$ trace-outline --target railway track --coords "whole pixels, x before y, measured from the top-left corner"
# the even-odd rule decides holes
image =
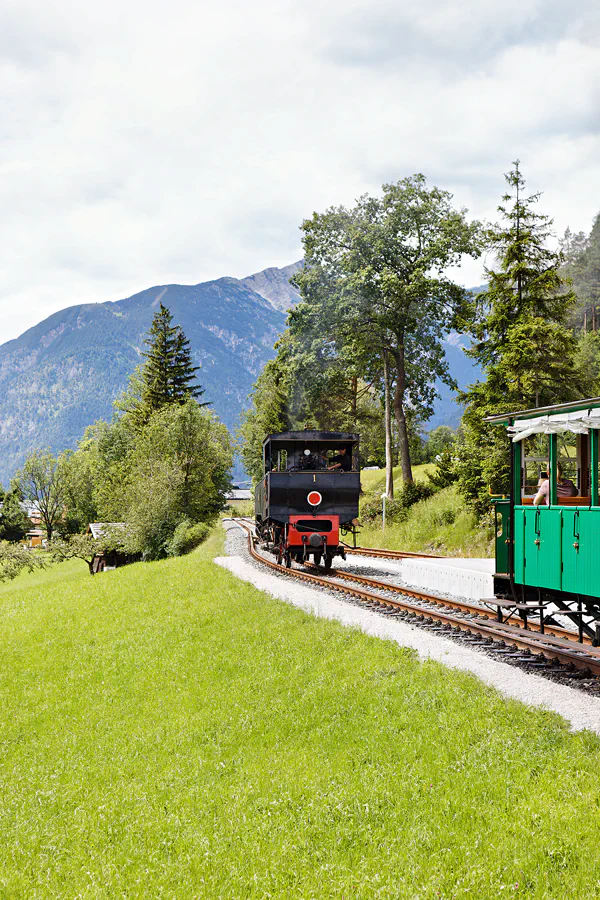
[[[360,547],[353,547],[341,540],[342,545],[347,554],[384,558],[396,559],[413,558],[436,559],[444,559],[445,557],[435,554],[431,554],[406,551],[396,551],[378,548]],[[250,517],[235,517],[235,521],[245,522],[252,525],[254,520]]]
[[[342,542],[346,553],[357,555],[396,559],[413,558],[436,559],[442,559],[445,558],[435,554],[430,554],[405,551],[399,551],[385,550],[378,548],[356,547],[352,547]]]
[[[253,530],[249,521],[239,518],[231,519],[247,533],[249,553],[256,561],[283,574],[335,591],[353,596],[369,607],[389,615],[401,617],[442,633],[461,633],[492,652],[540,669],[559,664],[571,670],[600,677],[600,649],[575,641],[564,628],[547,626],[543,635],[538,628],[507,621],[502,623],[495,621],[495,611],[466,601],[451,600],[420,591],[405,588],[377,579],[331,569],[324,577],[319,567],[311,565],[301,568],[287,568],[266,557],[257,549]]]

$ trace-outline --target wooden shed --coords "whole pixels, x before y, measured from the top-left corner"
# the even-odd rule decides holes
[[[119,550],[111,550],[96,554],[92,563],[92,568],[93,574],[104,571],[114,569],[140,559],[138,555],[128,554]],[[103,537],[106,533],[108,529],[115,530],[126,530],[126,523],[89,523],[87,533],[97,540]]]

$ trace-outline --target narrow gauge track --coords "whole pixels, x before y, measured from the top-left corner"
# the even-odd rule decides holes
[[[343,543],[344,548],[346,553],[357,555],[396,559],[411,558],[440,559],[445,558],[435,554],[430,554],[405,551],[398,551],[386,550],[378,548],[358,547],[355,548]]]
[[[394,551],[380,548],[358,547],[353,547],[342,541],[342,544],[346,553],[357,555],[394,559],[413,558],[436,559],[443,559],[446,558],[436,554],[431,554],[406,551]],[[253,518],[246,516],[235,517],[235,521],[244,521],[253,524]]]
[[[408,616],[419,621],[426,626],[437,630],[457,633],[462,632],[484,640],[476,642],[481,644],[490,642],[490,650],[542,668],[553,662],[600,677],[600,650],[565,637],[569,632],[559,628],[548,629],[543,633],[506,622],[500,623],[494,620],[492,611],[464,601],[449,600],[374,579],[333,570],[325,577],[309,571],[286,567],[266,558],[256,550],[254,534],[248,521],[236,517],[231,520],[247,532],[249,552],[254,560],[283,574],[356,597],[366,604],[389,615]],[[511,645],[534,656],[522,657],[505,645]],[[321,571],[318,567],[310,565],[310,570]]]

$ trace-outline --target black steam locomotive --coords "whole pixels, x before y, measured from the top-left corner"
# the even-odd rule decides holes
[[[312,557],[314,563],[330,568],[335,555],[345,556],[339,533],[354,533],[358,510],[360,486],[359,455],[359,438],[358,434],[311,431],[270,434],[263,443],[263,476],[255,491],[256,532],[269,549],[276,554],[278,562],[290,567],[292,560],[305,561]]]

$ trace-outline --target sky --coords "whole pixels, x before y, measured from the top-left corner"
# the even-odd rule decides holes
[[[343,0],[182,2],[178,0],[103,0],[102,4],[68,0],[2,0],[0,16],[0,343],[13,338],[55,311],[77,303],[117,300],[156,284],[195,283],[227,275],[240,278],[269,266],[283,266],[301,257],[300,222],[332,205],[350,205],[360,195],[417,172],[449,192],[470,217],[493,221],[511,161],[519,157],[530,190],[543,192],[539,210],[553,216],[557,230],[589,231],[600,206],[600,3],[595,0]],[[464,285],[481,283],[483,262],[470,260],[454,275]]]

